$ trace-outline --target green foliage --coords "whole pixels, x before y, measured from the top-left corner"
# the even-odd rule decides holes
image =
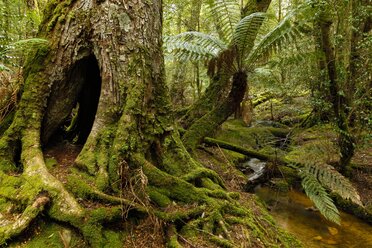
[[[257,39],[261,27],[267,15],[259,12],[248,15],[241,19],[237,17],[237,5],[235,1],[221,1],[214,1],[212,12],[217,18],[217,23],[219,38],[198,32],[188,32],[165,38],[166,50],[174,54],[176,58],[183,60],[206,60],[220,56],[222,60],[227,59],[236,58],[233,62],[237,64],[236,70],[250,70],[252,65],[259,58],[278,50],[285,45],[296,40],[296,38],[301,36],[301,31],[306,30],[306,22],[297,23],[296,17],[302,15],[307,8],[303,7],[297,9],[289,14],[275,27],[261,39]],[[221,12],[217,14],[217,9]],[[237,53],[233,53],[236,49]]]
[[[311,175],[319,181],[322,185],[341,196],[342,198],[351,200],[353,202],[359,205],[362,205],[359,195],[356,189],[352,185],[349,180],[342,175],[331,166],[327,164],[323,163],[306,163],[303,168],[301,168],[302,172],[308,175]]]
[[[305,191],[307,195],[313,202],[323,216],[327,219],[340,225],[340,218],[339,213],[336,206],[334,205],[333,201],[329,196],[325,189],[313,175],[305,172],[306,171],[299,170],[299,174],[302,178],[302,186]]]
[[[327,190],[338,195],[342,198],[353,202],[361,206],[362,204],[360,197],[357,191],[348,180],[331,166],[324,163],[316,162],[305,162],[307,163],[295,164],[299,175],[302,179],[301,183],[304,190],[307,195],[313,202],[323,216],[327,219],[335,223],[340,224],[340,217],[337,209]]]
[[[266,16],[266,13],[257,12],[245,17],[238,22],[235,29],[231,42],[233,44],[236,46],[241,57],[245,57],[245,54],[250,52],[253,48],[256,37],[259,30]]]
[[[219,53],[227,48],[225,44],[216,37],[198,32],[186,32],[173,36],[165,37],[166,47],[168,52],[173,52],[176,57],[180,60],[206,60],[217,56]]]
[[[216,23],[218,34],[219,32],[220,39],[227,43],[231,41],[235,29],[236,23],[238,23],[241,18],[240,10],[240,6],[238,4],[236,0],[216,0],[209,3],[210,9],[210,13],[217,23]]]
[[[297,20],[299,16],[303,15],[304,12],[308,11],[308,5],[303,5],[288,14],[278,25],[265,35],[261,38],[252,51],[246,58],[246,62],[249,66],[260,58],[267,57],[271,54],[277,52],[285,46],[296,41],[299,38],[303,36],[304,31],[309,31],[310,27],[307,23],[306,19],[300,22]]]
[[[48,45],[48,41],[44,39],[36,38],[32,38],[30,39],[20,40],[6,45],[4,49],[0,51],[0,71],[4,70],[8,70],[9,72],[11,66],[19,66],[20,57],[24,57],[26,56],[31,52],[36,50],[36,49],[44,47]]]

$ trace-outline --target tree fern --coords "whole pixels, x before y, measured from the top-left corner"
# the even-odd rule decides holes
[[[299,170],[299,174],[302,179],[302,186],[305,192],[319,210],[322,215],[327,219],[335,223],[340,224],[340,219],[339,212],[337,208],[334,204],[332,199],[329,196],[325,189],[313,175],[308,173],[303,170]]]
[[[211,1],[210,5],[211,15],[215,19],[217,28],[219,32],[220,38],[227,43],[231,41],[234,30],[236,25],[241,18],[240,7],[236,0],[214,0],[216,1]]]
[[[318,162],[308,162],[304,164],[298,164],[295,166],[298,171],[299,176],[302,178],[302,185],[305,192],[325,218],[338,224],[340,223],[340,219],[338,211],[332,200],[326,190],[327,189],[337,194],[343,198],[348,199],[357,204],[362,205],[359,194],[349,181],[332,167],[324,163]]]
[[[304,30],[308,30],[309,28],[308,24],[305,21],[301,22],[296,22],[295,20],[297,15],[301,15],[303,11],[307,10],[308,8],[302,7],[291,13],[286,16],[273,30],[268,33],[260,40],[246,59],[247,66],[249,67],[259,58],[268,56],[270,53],[278,51],[283,45],[288,43],[293,42],[298,38],[302,36]]]
[[[359,195],[357,191],[352,185],[348,179],[343,176],[331,166],[327,164],[323,163],[306,163],[302,169],[305,173],[310,174],[316,178],[322,185],[341,196],[342,198],[351,200],[353,202],[359,205],[362,205]]]
[[[167,37],[165,39],[166,49],[167,51],[175,54],[178,59],[183,60],[206,60],[217,56],[223,50],[227,49],[226,45],[216,37],[198,32],[186,32],[178,35]]]
[[[266,16],[266,13],[257,12],[243,18],[239,22],[236,26],[232,39],[232,44],[237,46],[238,52],[240,57],[244,58],[246,53],[248,54],[252,49],[259,30]]]

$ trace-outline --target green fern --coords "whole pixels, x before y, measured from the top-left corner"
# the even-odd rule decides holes
[[[241,18],[240,7],[236,0],[214,0],[216,1],[211,1],[210,6],[210,12],[212,16],[216,22],[217,29],[219,31],[220,39],[227,43],[231,41],[234,30],[236,25]]]
[[[216,37],[198,32],[185,32],[175,36],[165,37],[165,41],[166,47],[167,52],[173,53],[179,60],[207,60],[217,56],[223,50],[227,49],[226,45]]]
[[[15,42],[8,45],[6,49],[4,49],[3,53],[11,54],[17,56],[23,55],[30,51],[43,47],[48,45],[48,41],[44,39],[36,38],[32,38],[30,39],[20,40]]]
[[[343,176],[331,166],[327,164],[323,163],[306,163],[302,169],[305,173],[310,174],[316,178],[321,184],[333,192],[334,192],[341,196],[342,198],[351,200],[353,202],[359,205],[362,205],[359,195],[357,191],[352,185],[348,179]]]
[[[327,219],[335,223],[340,224],[340,217],[339,212],[333,201],[329,196],[325,189],[320,183],[312,174],[308,174],[305,170],[299,170],[299,174],[302,179],[302,186],[305,192],[319,210],[322,215]]]
[[[29,52],[39,48],[44,47],[48,45],[48,41],[44,39],[36,38],[30,38],[32,39],[19,40],[19,41],[8,44],[5,49],[3,49],[0,53],[0,71],[9,70],[7,71],[11,70],[9,66],[7,66],[7,63],[11,63],[13,66],[17,64],[14,61],[20,57],[27,55]]]
[[[247,56],[246,61],[248,68],[261,57],[266,57],[272,53],[274,53],[281,49],[286,44],[297,41],[295,40],[302,36],[304,30],[309,30],[310,28],[306,22],[297,22],[295,17],[302,15],[303,12],[308,9],[305,7],[301,7],[287,15],[275,28],[264,36],[257,44],[252,50],[252,52]]]
[[[250,53],[253,48],[258,32],[266,16],[266,13],[257,12],[243,18],[239,22],[236,26],[232,39],[232,44],[236,46],[240,55],[240,57],[244,58],[246,54]]]
[[[338,172],[331,166],[320,162],[309,162],[304,164],[298,164],[295,166],[299,175],[302,179],[302,186],[308,196],[314,203],[321,213],[325,218],[338,224],[340,223],[340,219],[338,211],[332,200],[326,190],[327,189],[337,194],[343,198],[348,199],[357,204],[362,205],[359,194],[349,181]]]
[[[255,61],[262,56],[266,56],[272,52],[277,50],[289,42],[293,42],[297,37],[301,36],[301,31],[306,26],[305,22],[300,24],[294,21],[307,8],[301,8],[288,14],[276,28],[267,34],[254,45],[265,18],[268,15],[264,13],[254,13],[241,19],[239,6],[235,0],[217,0],[211,3],[211,12],[216,19],[220,32],[220,39],[211,35],[195,32],[188,32],[165,38],[165,45],[166,51],[174,54],[177,59],[182,60],[208,60],[213,59],[223,54],[226,50],[234,51],[228,55],[235,54],[234,63],[234,70],[251,70],[251,67]],[[232,63],[227,63],[218,58],[218,63],[222,65]]]

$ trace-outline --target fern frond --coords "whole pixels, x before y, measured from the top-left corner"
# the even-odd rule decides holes
[[[297,51],[296,53],[292,54],[289,56],[283,56],[285,57],[280,56],[280,57],[274,60],[269,61],[268,64],[270,68],[273,68],[278,66],[281,67],[296,65],[297,65],[306,61],[308,61],[313,59],[316,57],[316,53],[312,51],[310,52],[303,52]]]
[[[5,50],[4,49],[4,53],[11,54],[14,56],[19,56],[24,55],[31,51],[39,48],[48,46],[48,40],[44,39],[36,38],[32,38],[30,39],[20,40],[16,42],[9,44]]]
[[[177,59],[182,60],[206,60],[217,56],[221,51],[226,49],[227,47],[224,43],[217,38],[216,37],[198,32],[186,32],[173,36],[165,37],[165,43],[166,51],[175,55]]]
[[[299,170],[299,174],[302,178],[302,186],[305,192],[319,210],[322,215],[327,219],[335,223],[340,224],[340,217],[339,212],[337,208],[322,185],[320,183],[313,175],[308,173],[304,170]]]
[[[239,21],[235,28],[232,40],[232,44],[237,46],[238,51],[241,57],[245,57],[244,55],[249,53],[252,49],[259,30],[267,14],[261,12],[257,12],[245,17]]]
[[[5,65],[1,63],[0,64],[0,72],[3,71],[11,71],[11,69]]]
[[[211,14],[215,21],[216,21],[217,29],[219,32],[220,38],[226,42],[226,43],[231,41],[235,26],[239,21],[241,17],[240,14],[240,7],[236,0],[215,0],[210,3]]]
[[[302,169],[302,170],[308,174],[310,174],[314,177],[325,187],[336,193],[345,199],[348,199],[357,204],[362,205],[359,195],[357,191],[353,186],[348,179],[347,179],[337,171],[331,166],[325,163],[306,163]]]
[[[300,10],[297,10],[287,15],[272,31],[271,31],[262,38],[248,56],[246,60],[248,67],[253,63],[260,57],[268,56],[270,53],[276,52],[280,49],[286,44],[296,41],[297,38],[303,36],[303,32],[300,31],[310,29],[306,22],[296,22],[295,20],[296,16]],[[307,8],[303,8],[302,11]]]

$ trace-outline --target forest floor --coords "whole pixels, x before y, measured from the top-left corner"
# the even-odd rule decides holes
[[[257,200],[255,195],[244,191],[244,186],[247,180],[245,175],[238,170],[235,165],[246,157],[237,154],[232,155],[217,147],[205,147],[196,151],[196,157],[204,166],[217,172],[222,179],[228,191],[237,192],[240,194],[240,203],[252,211],[261,225],[266,226],[267,211],[263,211],[262,205]],[[9,244],[9,247],[25,247],[29,248],[52,247],[89,247],[84,241],[79,233],[73,227],[60,223],[56,222],[45,217],[41,217],[35,221],[31,227],[26,232]],[[122,237],[121,240],[125,240],[122,247],[135,248],[156,248],[165,247],[164,224],[156,218],[150,216],[146,218],[138,220],[130,220],[123,222],[120,226],[108,227],[109,231],[105,231],[104,236],[108,237],[121,233]],[[45,149],[45,157],[46,163],[51,174],[64,183],[66,183],[74,162],[82,147],[66,142],[62,142],[53,145]],[[190,241],[179,235],[179,242],[185,247],[210,247],[202,241],[195,246],[195,240]],[[244,247],[262,247],[253,244],[261,242],[247,239],[244,235],[240,237],[233,237],[239,240]],[[96,208],[91,202],[79,201],[86,208]],[[275,237],[276,227],[271,231],[267,231],[268,235]],[[232,236],[241,232],[232,230]],[[109,244],[107,247],[118,247]]]
[[[247,173],[243,173],[237,169],[237,165],[247,160],[245,156],[216,147],[203,147],[196,151],[196,157],[204,166],[217,172],[223,180],[228,190],[238,192],[241,196],[241,202],[248,207],[259,216],[262,214],[261,205],[257,205],[257,198],[254,194],[246,193],[245,188],[247,181]],[[11,243],[10,247],[87,247],[80,234],[70,227],[42,217],[33,224],[26,233]],[[265,126],[246,127],[242,126],[236,120],[230,120],[224,124],[216,134],[217,138],[243,146],[255,149],[261,152],[274,154],[282,156],[289,152],[292,144],[287,138],[283,139],[278,143]],[[124,247],[155,247],[153,248],[164,247],[165,239],[163,231],[163,224],[151,216],[139,221],[135,220],[123,223],[121,227],[123,231]],[[356,166],[352,173],[351,181],[358,190],[365,205],[372,207],[372,147],[366,146],[357,151],[351,163]],[[70,170],[73,166],[74,161],[82,147],[67,142],[63,142],[50,147],[45,150],[45,157],[47,165],[52,174],[61,181],[65,183]],[[295,135],[295,144],[305,147],[310,142],[326,139],[334,141],[335,135],[327,129],[317,128],[309,130],[302,130]],[[181,243],[186,247],[196,247],[187,240],[180,236]],[[108,231],[104,235],[109,237],[118,233],[114,231],[119,227],[111,227],[112,232]],[[91,207],[88,202],[80,202],[86,207]],[[242,245],[246,241],[245,237],[241,237]],[[204,247],[201,243],[198,247]],[[333,154],[330,159],[334,159]]]
[[[353,169],[352,174],[351,180],[353,184],[358,190],[362,201],[368,208],[372,209],[372,147],[368,147],[363,149],[358,150],[352,160],[352,164],[356,165],[356,168]]]

